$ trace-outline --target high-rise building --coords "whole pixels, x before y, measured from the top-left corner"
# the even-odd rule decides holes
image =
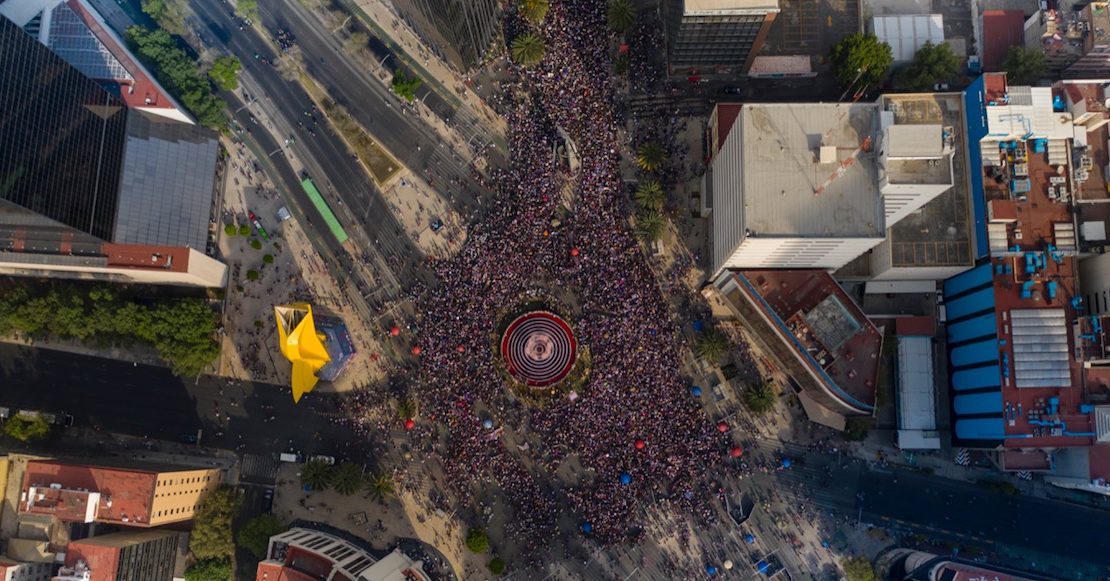
[[[107,534],[70,542],[66,549],[64,565],[52,581],[162,581],[173,578],[176,560],[182,536],[180,532],[164,530],[135,530]]]
[[[126,100],[78,70],[7,18],[0,16],[0,274],[96,278],[137,282],[222,286],[227,267],[206,255],[214,210],[215,178],[218,143],[215,132],[138,109],[130,109]]]
[[[499,0],[393,0],[395,6],[405,20],[430,49],[460,71],[466,71],[478,64],[491,44],[498,31],[501,9]]]
[[[0,556],[0,581],[48,581],[51,577],[52,564],[48,563],[35,563],[21,562]]]
[[[219,469],[160,465],[134,464],[115,466],[103,463],[89,464],[57,460],[43,461],[36,460],[26,463],[19,513],[52,515],[64,522],[99,523],[139,527],[149,527],[191,520],[202,496],[220,484]]]
[[[665,27],[669,70],[673,73],[746,73],[763,44],[780,9],[778,0],[666,0],[664,7]]]

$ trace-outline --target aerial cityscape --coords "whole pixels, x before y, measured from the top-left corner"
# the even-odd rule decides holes
[[[1110,581],[1110,331],[1110,111],[1110,2],[1073,0],[0,0],[0,581],[358,581],[583,580]]]

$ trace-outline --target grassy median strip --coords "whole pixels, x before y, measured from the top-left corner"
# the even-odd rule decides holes
[[[369,168],[371,176],[379,187],[385,187],[402,170],[402,164],[376,142],[373,138],[349,113],[345,108],[334,101],[324,93],[313,79],[301,70],[300,80],[312,99],[326,116],[358,158]]]

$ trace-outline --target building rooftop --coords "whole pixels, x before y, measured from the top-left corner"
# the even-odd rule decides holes
[[[116,581],[120,568],[120,550],[125,547],[171,536],[178,536],[177,532],[165,530],[134,530],[100,535],[71,542],[66,546],[65,566],[76,571],[80,563],[84,563],[84,568],[90,574],[86,581]]]
[[[982,14],[982,69],[989,72],[1000,71],[1010,46],[1020,46],[1024,44],[1024,32],[1025,14],[1019,10],[985,10]]]
[[[880,41],[888,44],[891,48],[895,63],[911,62],[916,51],[929,42],[936,46],[944,42],[944,23],[942,14],[914,14],[912,15],[888,15],[874,16],[872,20],[873,32]]]
[[[779,0],[684,0],[684,14],[689,15],[710,15],[756,13],[779,12]]]
[[[256,572],[256,581],[319,581],[318,577],[301,572],[275,561],[263,561],[258,564]]]
[[[23,490],[26,494],[33,488],[44,495],[41,502],[34,495],[27,498],[23,511],[38,514],[53,514],[65,521],[86,522],[85,516],[88,503],[95,503],[95,521],[137,525],[150,524],[150,511],[158,472],[134,469],[114,468],[67,464],[49,461],[30,461],[27,465],[23,483]]]
[[[871,146],[878,129],[878,107],[874,104],[745,104],[740,111],[737,128],[743,143],[741,167],[732,169],[738,173],[743,201],[743,226],[755,236],[854,237],[882,237],[884,233],[883,207],[879,194],[876,155]]]
[[[763,303],[781,322],[780,332],[789,337],[795,350],[822,370],[836,387],[854,399],[867,405],[873,404],[879,366],[878,359],[882,343],[882,334],[848,295],[825,270],[753,270],[734,272],[749,282],[748,287],[758,293]]]
[[[891,127],[939,126],[950,132],[953,151],[951,171],[952,187],[928,202],[919,210],[906,216],[889,228],[888,237],[891,250],[891,264],[895,267],[971,265],[974,261],[971,240],[972,227],[966,156],[963,115],[963,100],[956,94],[916,94],[896,95],[883,95],[879,102],[883,112],[892,112],[896,126]]]
[[[113,241],[119,243],[190,247],[205,252],[213,208],[218,142],[215,132],[199,126],[180,123],[133,110],[129,112],[126,143]]]
[[[92,6],[83,0],[30,0],[22,2],[8,2],[0,7],[0,14],[36,36],[38,40],[88,77],[96,80],[116,94],[130,107],[143,108],[162,113],[172,109],[172,117],[178,120],[192,122],[186,112],[155,79],[153,75],[127,49],[125,43],[105,22]]]

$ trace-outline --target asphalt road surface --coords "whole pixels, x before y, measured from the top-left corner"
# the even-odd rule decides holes
[[[75,425],[129,435],[178,442],[202,429],[202,445],[265,454],[292,448],[307,454],[322,453],[359,458],[358,447],[348,447],[352,433],[334,421],[340,398],[313,392],[294,405],[289,388],[269,384],[233,381],[211,376],[184,379],[173,376],[167,368],[0,343],[0,405],[11,408],[70,413],[75,419]]]

